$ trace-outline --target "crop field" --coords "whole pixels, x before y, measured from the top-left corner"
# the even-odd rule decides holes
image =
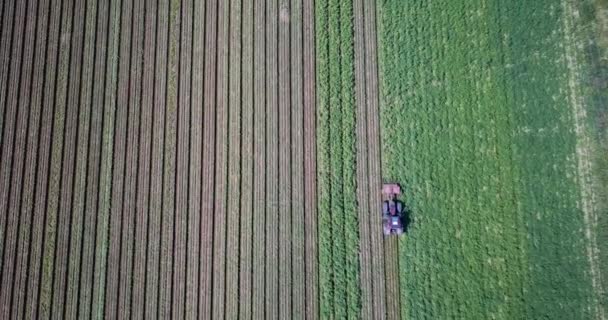
[[[313,2],[297,0],[243,1],[161,0],[155,1],[31,0],[7,0],[0,4],[0,87],[1,123],[0,214],[0,319],[61,319],[274,318],[293,319],[316,318],[318,311],[316,211],[316,135],[314,29]]]
[[[403,1],[382,0],[378,8],[383,177],[406,185],[405,200],[413,221],[409,234],[399,241],[401,318],[532,319],[604,319],[606,300],[601,278],[597,216],[606,213],[592,181],[593,151],[605,159],[606,153],[591,147],[588,136],[602,129],[588,126],[595,120],[590,112],[605,116],[605,99],[601,103],[600,84],[590,88],[587,79],[589,54],[585,52],[590,30],[598,27],[588,22],[594,10],[592,1],[536,1],[527,3],[496,1]]]
[[[608,314],[608,250],[608,174],[608,110],[608,4],[603,0],[540,0],[531,2],[422,0],[6,0],[0,2],[0,319],[604,319]],[[381,185],[388,181],[401,183],[411,223],[403,237],[382,236]]]

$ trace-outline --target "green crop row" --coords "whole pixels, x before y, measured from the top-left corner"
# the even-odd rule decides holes
[[[407,236],[400,240],[400,270],[402,318],[423,318],[510,319],[562,318],[575,319],[589,317],[591,291],[583,230],[583,214],[579,206],[580,188],[577,181],[576,144],[565,59],[562,1],[548,0],[521,3],[498,1],[412,1],[380,0],[379,5],[379,46],[383,175],[387,179],[401,182],[405,188],[404,200],[410,209],[412,222]]]
[[[360,302],[358,247],[359,241],[356,201],[355,168],[355,127],[353,43],[352,1],[323,0],[316,1],[317,97],[318,123],[317,127],[319,204],[319,239],[320,311],[322,318],[351,319],[359,318]]]

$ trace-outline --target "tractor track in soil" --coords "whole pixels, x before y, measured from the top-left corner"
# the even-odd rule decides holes
[[[30,0],[5,2],[0,7],[0,105],[1,109],[0,226],[1,313],[4,318],[216,318],[229,317],[318,319],[317,231],[315,51],[314,44],[314,1],[306,0],[173,1]]]

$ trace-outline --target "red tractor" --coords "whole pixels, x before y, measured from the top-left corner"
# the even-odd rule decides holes
[[[383,199],[383,207],[382,211],[383,215],[383,227],[385,235],[400,235],[404,233],[404,227],[403,218],[404,212],[403,203],[395,198],[402,193],[399,184],[384,184],[382,189]]]

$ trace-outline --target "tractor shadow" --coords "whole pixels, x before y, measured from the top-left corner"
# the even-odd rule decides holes
[[[401,201],[397,200],[402,203],[403,209],[403,211],[401,215],[401,218],[403,226],[403,230],[404,234],[407,234],[411,225],[412,222],[411,217],[411,210],[406,204]]]

